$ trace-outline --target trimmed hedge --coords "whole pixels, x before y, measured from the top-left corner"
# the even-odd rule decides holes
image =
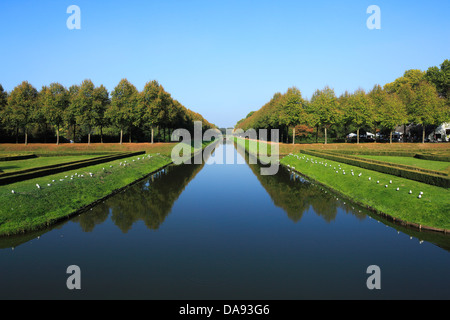
[[[384,156],[414,157],[420,159],[438,161],[450,162],[450,155],[445,153],[446,154],[434,154],[420,153],[404,151],[397,151],[365,150],[321,150],[322,152],[326,152],[335,154],[358,155]]]
[[[344,155],[338,155],[311,150],[301,150],[301,152],[307,154],[355,166],[384,173],[393,175],[420,182],[445,188],[450,188],[450,180],[448,176],[438,175],[399,167],[395,165],[390,165],[372,162],[364,159],[354,159],[357,157],[351,157]]]
[[[94,165],[112,161],[137,155],[145,154],[145,151],[139,151],[141,152],[125,153],[121,153],[113,155],[93,158],[65,163],[47,166],[40,167],[29,169],[8,173],[0,174],[0,185],[4,185],[12,183],[45,176],[76,169]]]
[[[439,161],[450,162],[450,155],[444,155],[426,154],[415,154],[414,157],[420,159],[436,161]]]
[[[0,157],[0,161],[9,161],[22,160],[34,158],[38,158],[37,157],[35,154],[29,154],[31,155],[24,155],[12,156]]]
[[[388,166],[394,166],[398,168],[415,171],[417,171],[438,175],[449,176],[446,172],[428,169],[416,167],[414,166],[404,164],[396,163],[389,162],[373,159],[362,158],[350,155],[345,155],[345,157],[350,158],[356,160],[360,160],[364,161],[383,165]],[[322,151],[322,153],[329,153],[326,151]]]
[[[416,152],[398,151],[392,151],[370,150],[322,150],[320,151],[336,154],[357,155],[362,155],[383,156],[390,156],[409,157],[414,157],[416,154]]]

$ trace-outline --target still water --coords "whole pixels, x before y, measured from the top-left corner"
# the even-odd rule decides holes
[[[382,220],[377,216],[282,168],[276,176],[260,176],[260,165],[248,165],[248,155],[225,143],[217,146],[214,157],[235,158],[235,164],[217,164],[210,158],[203,164],[171,166],[136,184],[85,213],[53,228],[19,237],[0,239],[0,299],[296,299],[450,299],[450,236],[436,233],[417,232]],[[67,268],[72,264],[81,268],[81,290],[67,290]],[[366,283],[369,276],[366,272],[369,265],[378,265],[381,271],[381,290],[368,290]]]

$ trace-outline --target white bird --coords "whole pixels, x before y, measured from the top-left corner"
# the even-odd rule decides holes
[[[412,194],[412,190],[411,191],[410,189],[409,194]]]
[[[47,186],[51,186],[51,184],[47,184]]]
[[[419,194],[418,199],[419,197],[419,199],[423,196]]]
[[[392,180],[390,180],[390,184],[392,184]]]
[[[388,185],[385,185],[385,188],[388,188]]]
[[[423,192],[420,192],[420,195],[423,195]]]
[[[377,184],[379,184],[379,181],[377,181]]]
[[[371,177],[369,177],[368,179],[370,182],[371,178]]]
[[[399,191],[399,188],[395,189],[398,191]]]
[[[15,194],[15,191],[14,190],[10,191],[13,193],[11,194]]]
[[[36,184],[36,186],[39,190],[41,188],[39,184]]]

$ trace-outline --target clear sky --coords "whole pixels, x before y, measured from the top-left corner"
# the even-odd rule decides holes
[[[36,1],[0,0],[0,82],[8,92],[25,79],[38,89],[53,82],[59,82],[68,87],[89,78],[97,85],[103,84],[110,91],[125,77],[141,91],[147,81],[156,80],[186,107],[202,114],[206,119],[220,127],[228,127],[269,101],[275,92],[284,92],[291,86],[297,86],[308,100],[314,91],[328,85],[339,95],[346,90],[353,91],[360,87],[369,90],[376,84],[383,85],[394,80],[409,69],[425,70],[431,66],[437,66],[450,57],[450,0],[370,0],[327,1],[277,0],[161,0],[157,1],[117,0],[102,1],[84,0],[42,0]],[[73,4],[79,6],[81,13],[81,30],[69,30],[65,24],[69,16],[66,9]],[[369,30],[365,24],[370,15],[366,11],[371,4],[381,8],[381,30]]]

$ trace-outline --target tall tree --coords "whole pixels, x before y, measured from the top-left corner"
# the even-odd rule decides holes
[[[323,126],[324,128],[325,142],[323,143],[327,144],[327,129],[331,126],[335,124],[340,121],[341,117],[340,111],[338,107],[338,100],[335,95],[334,90],[327,86],[321,90],[316,90],[311,99],[310,106],[311,111],[314,115],[315,122],[316,126]]]
[[[392,143],[392,134],[397,126],[406,122],[407,118],[406,106],[400,98],[396,93],[386,94],[388,93],[379,93],[384,96],[380,100],[382,101],[379,107],[379,117],[381,126],[389,130],[390,134],[390,143]]]
[[[123,132],[126,128],[130,129],[136,117],[134,111],[138,103],[138,91],[135,86],[130,83],[127,79],[122,79],[119,83],[114,89],[111,94],[111,105],[107,112],[107,117],[112,121],[110,122],[120,129],[120,144],[124,143],[123,142]]]
[[[6,91],[4,89],[2,85],[0,83],[0,114],[6,107],[7,103],[7,99],[8,95]]]
[[[8,97],[8,105],[9,111],[8,113],[11,118],[11,122],[15,124],[16,128],[22,127],[24,129],[25,137],[25,144],[28,144],[28,129],[29,125],[33,122],[38,96],[38,91],[30,84],[26,80],[13,89]]]
[[[64,113],[64,118],[67,125],[72,127],[72,141],[76,143],[76,135],[77,119],[78,111],[77,98],[80,87],[77,85],[71,85],[68,90],[69,103]]]
[[[347,104],[346,109],[347,117],[352,120],[352,123],[356,126],[357,130],[357,142],[359,145],[360,137],[360,129],[366,126],[371,128],[373,117],[373,107],[371,106],[372,102],[371,101],[366,94],[363,89],[357,89],[353,94],[349,96],[346,102]]]
[[[414,108],[412,111],[412,116],[416,124],[421,124],[423,129],[422,132],[422,143],[426,142],[425,141],[425,131],[427,125],[438,124],[442,121],[442,109],[444,105],[444,100],[438,96],[438,93],[435,86],[430,84],[426,81],[421,81],[418,86],[415,93]]]
[[[103,129],[108,123],[108,119],[105,115],[106,111],[110,104],[109,92],[103,85],[99,85],[101,86],[95,88],[93,92],[93,102],[92,115],[93,125],[99,127],[100,131],[100,140],[103,144]]]
[[[446,99],[450,98],[449,94],[450,92],[450,60],[446,59],[440,66],[440,68],[435,66],[436,67],[430,67],[427,71],[425,75],[425,79],[436,86],[437,91],[440,96]]]
[[[0,125],[5,125],[5,120],[4,120],[6,105],[7,107],[7,99],[8,95],[1,84],[0,85]]]
[[[86,127],[88,131],[88,144],[90,144],[90,138],[92,130],[95,124],[95,121],[93,109],[94,105],[94,85],[90,79],[85,79],[81,84],[78,92],[74,99],[74,103],[76,110],[76,115],[77,123]]]
[[[159,113],[162,108],[161,92],[163,89],[157,81],[155,80],[146,83],[143,90],[140,94],[140,99],[139,101],[142,106],[144,117],[144,123],[150,128],[151,132],[151,143],[154,144],[154,129],[158,124],[159,119],[160,121]]]
[[[42,111],[48,123],[56,127],[56,133],[57,139],[56,144],[59,145],[60,138],[59,135],[61,126],[64,124],[64,114],[69,104],[69,94],[66,88],[62,85],[58,83],[51,83],[49,87],[43,87],[40,93],[40,98]]]
[[[300,91],[297,87],[293,87],[288,89],[283,98],[282,102],[280,106],[279,121],[280,124],[288,128],[292,127],[293,133],[293,139],[292,143],[295,144],[295,128],[300,122],[305,120],[306,113],[303,108],[303,99]]]

